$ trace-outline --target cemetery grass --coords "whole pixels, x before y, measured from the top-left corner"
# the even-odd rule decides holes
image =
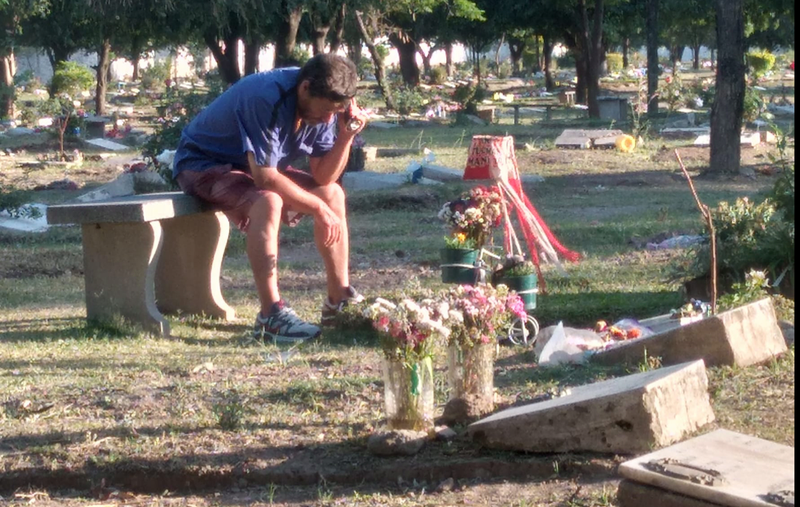
[[[374,458],[366,453],[366,439],[382,422],[380,355],[375,336],[355,317],[313,343],[293,350],[252,343],[248,337],[257,307],[241,234],[232,234],[223,267],[222,293],[238,314],[232,323],[183,315],[170,316],[171,338],[150,337],[123,321],[88,323],[84,321],[82,262],[79,227],[60,227],[35,235],[0,231],[0,447],[1,501],[85,505],[101,500],[162,504],[391,505],[614,505],[614,466],[627,457],[579,454],[539,455],[482,450],[465,441],[432,442],[413,458]],[[673,158],[676,146],[693,176],[701,199],[710,206],[742,196],[760,198],[772,185],[768,147],[743,150],[743,165],[755,170],[753,178],[700,179],[697,171],[708,163],[706,150],[656,138],[634,152],[554,150],[548,146],[559,127],[499,125],[484,129],[445,126],[415,129],[368,130],[364,137],[373,145],[410,147],[413,140],[435,151],[439,164],[463,168],[471,134],[507,132],[536,143],[533,151],[518,150],[520,172],[544,176],[545,182],[526,186],[526,192],[561,242],[583,254],[582,262],[565,266],[566,275],[546,266],[547,294],[540,295],[534,315],[542,325],[592,326],[595,321],[663,314],[681,304],[680,284],[669,279],[681,252],[645,249],[646,242],[701,231],[700,215]],[[417,186],[350,196],[353,284],[368,296],[390,297],[439,287],[438,254],[444,232],[435,216],[441,204],[470,187],[465,182],[438,186]],[[746,368],[709,368],[710,392],[717,421],[702,431],[723,427],[794,446],[794,345],[787,354],[765,365]],[[565,388],[657,367],[657,358],[634,366],[537,368],[531,348],[502,346],[495,371],[499,408],[554,395]],[[310,235],[310,222],[282,231],[280,264],[282,293],[302,317],[317,320],[325,278]],[[65,175],[49,169],[27,174],[6,164],[2,183],[24,189]],[[117,171],[98,161],[66,175],[90,188],[115,178]],[[367,165],[370,170],[398,171],[419,156],[408,156]],[[37,191],[35,200],[52,204],[76,197],[75,191]],[[447,398],[443,380],[437,383],[439,409]],[[453,489],[437,486],[453,477]],[[793,321],[793,307],[780,316]]]

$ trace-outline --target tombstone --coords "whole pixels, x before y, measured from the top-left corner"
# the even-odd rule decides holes
[[[109,118],[97,117],[92,118],[86,118],[85,121],[86,130],[86,134],[88,138],[104,138],[106,126],[109,122]]]
[[[345,170],[347,172],[354,172],[363,171],[365,168],[365,160],[366,158],[364,150],[362,147],[351,147],[348,159]]]
[[[655,507],[728,507],[782,505],[795,505],[786,501],[787,494],[794,497],[794,448],[766,440],[723,429],[711,432],[622,463],[618,468],[619,475],[625,479],[620,483],[617,497],[620,507],[636,507],[644,505]]]
[[[562,452],[583,451],[628,454],[650,451],[655,448],[671,444],[714,420],[714,414],[709,401],[707,377],[703,361],[697,361],[577,387],[564,397],[507,409],[469,425],[467,429],[467,437],[489,448],[533,452]]]
[[[742,367],[765,362],[787,350],[785,341],[777,321],[771,299],[767,298],[684,325],[666,315],[639,321],[642,325],[650,327],[654,331],[654,335],[625,342],[620,345],[595,354],[590,360],[601,364],[610,365],[623,363],[638,364],[646,354],[650,357],[660,357],[664,366],[703,358],[707,366],[734,365]]]
[[[609,97],[598,97],[599,117],[602,119],[609,119],[617,121],[627,121],[628,107],[628,99],[624,97]]]

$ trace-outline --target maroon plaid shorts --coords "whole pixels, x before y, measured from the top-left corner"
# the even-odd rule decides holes
[[[203,171],[186,170],[179,173],[176,179],[180,187],[186,194],[197,197],[209,203],[213,208],[224,212],[231,222],[241,230],[246,231],[249,221],[249,210],[258,194],[266,191],[257,187],[252,176],[247,172],[233,168],[231,164],[210,167]],[[288,177],[302,188],[308,190],[318,186],[309,173],[290,167],[280,172]],[[289,226],[295,226],[304,215],[293,211],[289,206],[284,205],[282,212],[282,221]]]

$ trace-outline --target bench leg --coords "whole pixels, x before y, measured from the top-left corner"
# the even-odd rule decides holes
[[[203,314],[227,320],[233,320],[236,311],[223,300],[220,285],[220,276],[223,257],[230,230],[229,221],[222,212],[205,212],[161,221],[164,232],[164,239],[155,279],[156,300],[159,310],[165,313]]]
[[[514,107],[514,125],[519,125],[519,107]]]
[[[142,325],[145,329],[165,336],[169,335],[169,325],[156,307],[154,282],[157,264],[162,244],[163,232],[159,222],[141,223],[118,223],[86,224],[82,225],[87,319],[106,319],[119,315]]]

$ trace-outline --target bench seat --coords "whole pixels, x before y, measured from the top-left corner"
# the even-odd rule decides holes
[[[202,315],[232,320],[236,313],[223,299],[220,288],[221,265],[230,230],[229,222],[223,213],[210,210],[198,200],[179,191],[118,197],[95,202],[55,205],[47,208],[48,224],[79,224],[82,228],[87,319],[104,319],[120,315],[150,331],[166,336],[170,333],[169,324],[163,314],[174,313]]]

